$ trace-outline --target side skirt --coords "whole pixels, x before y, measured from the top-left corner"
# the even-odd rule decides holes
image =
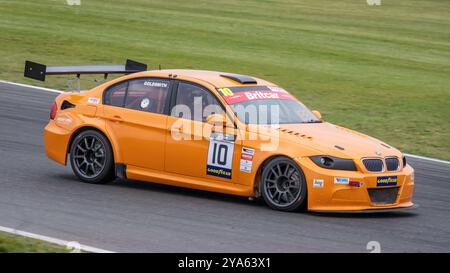
[[[247,197],[254,197],[254,190],[250,187],[234,183],[218,182],[195,177],[172,173],[168,173],[160,171],[143,169],[135,166],[127,166],[126,172],[126,176],[128,179],[151,182],[194,189],[217,192]]]

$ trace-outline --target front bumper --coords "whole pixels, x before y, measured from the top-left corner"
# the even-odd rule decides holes
[[[306,157],[302,157],[295,159],[304,172],[308,189],[308,210],[316,212],[378,212],[399,209],[414,208],[414,204],[412,200],[414,189],[413,175],[414,171],[411,166],[408,165],[400,170],[395,172],[367,173],[359,171],[353,171],[331,170],[322,168],[318,166]],[[395,191],[395,195],[391,197],[391,201],[378,202],[368,191],[374,191],[389,192]],[[377,186],[377,178],[383,176],[397,176],[397,181],[396,185],[386,186]],[[335,183],[335,178],[343,178],[348,181],[361,183],[361,186],[353,186],[354,183]],[[314,184],[314,180],[323,182]]]

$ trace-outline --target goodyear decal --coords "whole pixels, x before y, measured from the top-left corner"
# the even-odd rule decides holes
[[[215,166],[209,165],[207,165],[207,174],[210,175],[221,177],[229,179],[233,178],[232,177],[232,170]]]
[[[393,186],[397,185],[398,180],[397,176],[383,176],[381,177],[377,177],[377,186]]]

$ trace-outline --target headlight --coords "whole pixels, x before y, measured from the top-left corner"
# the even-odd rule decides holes
[[[327,156],[323,155],[321,156],[311,156],[310,158],[314,163],[320,167],[328,169],[342,170],[355,171],[357,170],[356,166],[353,160],[351,159],[344,159],[331,156]]]

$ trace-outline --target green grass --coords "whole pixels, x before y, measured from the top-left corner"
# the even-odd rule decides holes
[[[127,57],[148,63],[155,69],[160,63],[163,68],[184,68],[218,70],[254,75],[273,81],[293,93],[311,108],[320,110],[326,120],[378,137],[406,152],[450,160],[450,2],[446,0],[382,0],[382,6],[368,6],[365,0],[326,1],[322,0],[209,0],[157,0],[113,1],[83,0],[81,6],[67,6],[64,0],[22,0],[10,1],[0,0],[0,79],[39,84],[23,78],[23,62],[27,59],[50,64],[122,63]],[[66,80],[59,78],[50,80],[44,85],[62,88]]]
[[[59,246],[42,241],[14,235],[8,234],[9,233],[0,232],[0,253],[25,253],[23,252],[30,253],[55,253],[70,252],[65,247]]]

